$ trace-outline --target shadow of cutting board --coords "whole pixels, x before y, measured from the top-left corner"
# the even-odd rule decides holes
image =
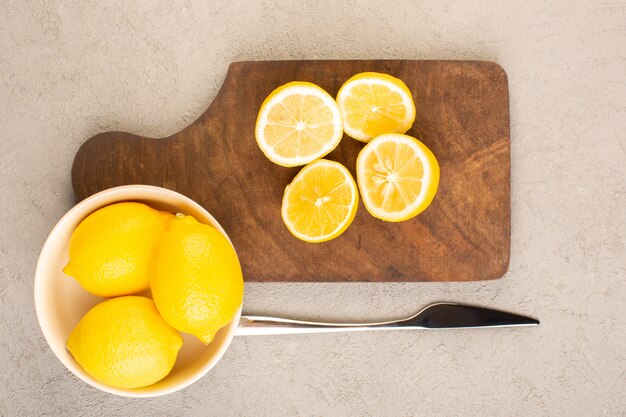
[[[76,155],[72,170],[72,182],[78,200],[110,187],[138,183],[162,186],[189,196],[207,209],[224,227],[236,247],[247,281],[464,281],[497,279],[508,269],[510,244],[510,161],[509,112],[507,77],[502,68],[495,63],[467,61],[388,61],[295,61],[239,62],[231,64],[222,87],[212,104],[195,122],[177,134],[161,139],[146,138],[123,132],[107,132],[96,135],[83,144]],[[387,223],[370,216],[361,202],[354,222],[343,235],[329,242],[318,244],[304,243],[293,237],[282,223],[280,209],[283,190],[299,170],[280,167],[267,160],[255,144],[254,129],[257,113],[265,97],[276,87],[293,80],[309,81],[319,85],[335,96],[340,86],[351,76],[362,71],[376,71],[391,74],[405,81],[413,94],[417,110],[414,126],[408,133],[424,142],[437,156],[441,169],[439,191],[430,207],[414,219],[400,223]],[[345,136],[339,146],[327,158],[341,162],[355,175],[355,160],[364,144]]]

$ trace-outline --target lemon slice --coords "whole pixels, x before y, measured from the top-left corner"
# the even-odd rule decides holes
[[[414,217],[427,208],[432,201],[437,191],[440,173],[438,163],[434,155],[423,143],[412,137],[401,134],[390,133],[376,137],[363,148],[357,158],[357,180],[365,208],[374,216],[386,221],[395,222],[403,221]]]
[[[416,111],[411,92],[403,81],[386,74],[371,72],[364,72],[354,76],[344,83],[337,94],[337,102],[341,112],[344,131],[350,136],[360,141],[367,142],[378,135],[386,133],[404,133],[410,129],[415,119]]]
[[[343,131],[340,113],[336,102],[327,92],[317,85],[306,82],[290,82],[274,90],[265,100],[260,109],[256,123],[255,134],[258,145],[267,158],[279,165],[289,167],[304,165],[322,157],[336,148],[342,137]]]
[[[322,159],[314,162],[304,167],[286,188],[283,198],[281,212],[282,218],[289,231],[296,237],[304,241],[314,243],[327,241],[337,237],[347,229],[354,219],[358,205],[358,195],[356,183],[349,172],[344,166],[337,162]]]

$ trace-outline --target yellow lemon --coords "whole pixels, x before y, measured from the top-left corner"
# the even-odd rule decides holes
[[[361,151],[357,159],[357,180],[365,208],[374,216],[390,222],[398,222],[412,218],[427,208],[434,198],[438,187],[440,172],[438,163],[434,155],[423,143],[412,137],[406,135],[393,133],[378,136],[366,145]]]
[[[342,234],[353,221],[358,207],[358,193],[356,183],[347,169],[339,163],[323,159],[314,162],[306,166],[296,175],[291,184],[286,187],[282,202],[281,213],[283,221],[291,233],[296,237],[306,242],[317,243],[330,240]]]
[[[180,331],[192,334],[205,343],[209,343],[217,331],[231,321],[241,306],[243,298],[243,278],[241,268],[235,250],[227,239],[216,229],[208,225],[199,223],[193,216],[177,215],[163,235],[157,247],[154,272],[150,282],[153,298],[160,313],[167,323]]]
[[[366,142],[381,134],[388,133],[404,133],[410,129],[415,119],[416,111],[411,92],[404,82],[390,75],[373,72],[364,72],[351,77],[340,89],[337,96],[337,100],[342,116],[343,128],[348,135],[358,140]]]
[[[167,376],[174,365],[178,353],[183,343],[182,336],[161,318],[153,302],[145,297],[133,296],[125,296],[104,301],[91,309],[80,321],[70,334],[66,347],[87,373],[100,382],[114,387],[125,388],[135,388],[147,386],[157,382]]]
[[[260,108],[256,124],[255,135],[258,144],[263,153],[273,162],[282,166],[289,167],[304,165],[329,153],[339,144],[343,134],[340,112],[336,102],[327,92],[317,85],[307,82],[291,82],[274,90],[266,99]]]
[[[74,277],[86,290],[98,296],[109,297],[132,294],[146,290],[149,286],[150,271],[153,253],[157,241],[164,231],[174,214],[158,211],[142,203],[130,202],[123,202],[104,207],[91,214],[81,222],[71,236],[69,250],[69,261],[62,272],[68,275]]]

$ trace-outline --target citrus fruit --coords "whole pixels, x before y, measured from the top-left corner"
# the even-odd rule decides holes
[[[351,77],[340,89],[337,96],[337,102],[341,112],[344,131],[350,136],[358,140],[366,142],[381,134],[388,133],[404,133],[410,129],[415,119],[416,111],[411,93],[405,83],[399,79],[387,74],[372,72],[364,72]]]
[[[97,380],[110,386],[122,388],[135,388],[147,386],[157,382],[169,374],[176,360],[177,355],[183,343],[182,336],[161,318],[153,302],[145,297],[133,296],[126,296],[111,299],[98,304],[86,313],[69,336],[66,347],[87,373]]]
[[[412,218],[427,208],[432,201],[437,191],[440,175],[438,162],[433,154],[423,143],[412,137],[406,135],[390,133],[378,136],[366,145],[359,154],[357,160],[357,180],[363,201],[366,208],[373,216],[391,222],[398,222]]]
[[[149,287],[149,280],[152,257],[156,242],[164,231],[174,214],[158,211],[144,204],[135,202],[123,202],[110,205],[100,209],[91,214],[80,223],[71,236],[69,248],[69,261],[62,272],[68,275],[74,277],[84,289],[98,296],[109,297],[132,294],[145,290]]]
[[[291,233],[296,237],[304,241],[314,243],[327,241],[337,237],[347,229],[354,219],[358,205],[358,193],[356,184],[350,173],[344,166],[337,162],[322,159],[314,162],[304,167],[286,188],[283,197],[281,211],[283,221]]]
[[[260,109],[256,123],[255,134],[258,145],[267,158],[279,165],[289,167],[304,165],[329,153],[339,144],[343,134],[340,112],[336,102],[327,92],[317,85],[307,82],[290,82],[274,90],[265,100]]]
[[[193,334],[206,344],[213,339],[215,333],[231,321],[241,306],[243,299],[243,280],[241,268],[234,249],[226,237],[213,227],[198,222],[194,217],[180,214],[172,221],[157,246],[154,273],[151,279],[151,288],[154,301],[160,313],[166,322],[180,331]]]

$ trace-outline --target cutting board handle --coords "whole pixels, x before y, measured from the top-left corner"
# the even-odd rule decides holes
[[[162,186],[167,188],[180,190],[184,184],[177,184],[183,178],[174,173],[179,167],[180,158],[184,156],[187,146],[194,147],[194,139],[202,137],[206,140],[211,140],[211,132],[215,132],[214,125],[220,122],[220,116],[228,101],[233,99],[228,96],[237,89],[233,85],[240,68],[240,63],[232,63],[229,67],[224,81],[213,101],[203,113],[192,123],[180,131],[168,137],[156,138],[146,137],[123,131],[112,131],[99,133],[86,140],[78,150],[73,162],[71,174],[73,187],[78,201],[96,192],[111,187],[135,183],[139,177],[143,184]]]

